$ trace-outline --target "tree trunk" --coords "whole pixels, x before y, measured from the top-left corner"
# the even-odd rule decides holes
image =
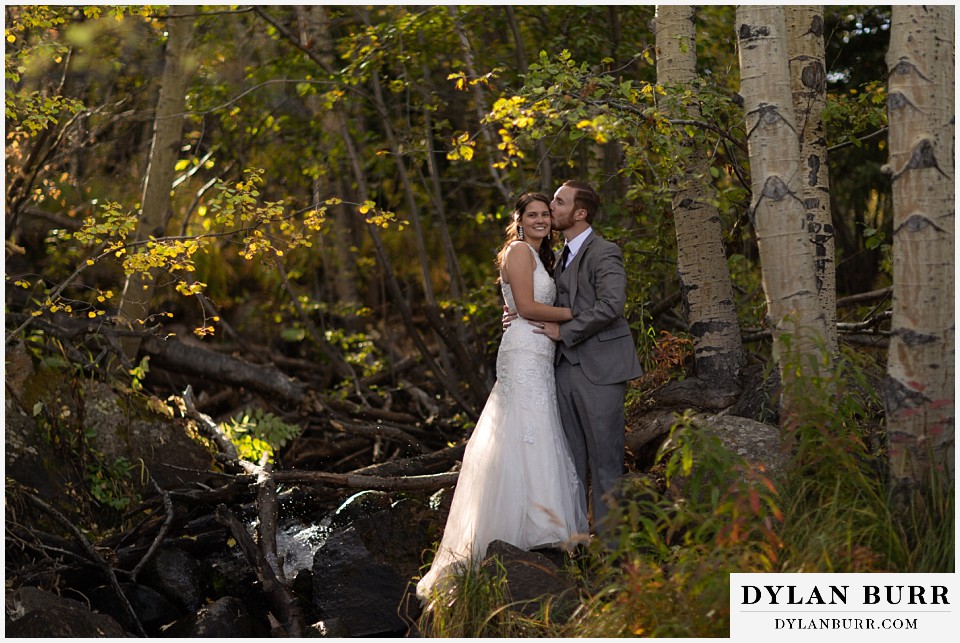
[[[462,26],[459,16],[460,9],[456,6],[449,6],[448,11],[453,23],[454,29],[463,46],[464,63],[470,78],[479,78],[474,59],[472,47],[468,37]],[[504,183],[504,178],[492,163],[487,163],[494,184],[498,189],[504,202],[509,203],[516,196],[511,188]],[[486,103],[482,87],[479,83],[472,86],[475,102],[474,106],[479,124],[483,124],[485,115],[484,111]],[[493,131],[487,127],[482,127],[481,134],[485,139],[489,149],[493,150],[497,147]]]
[[[731,282],[724,249],[720,219],[709,185],[708,149],[694,149],[682,174],[671,177],[670,181],[678,251],[678,273],[684,300],[684,307],[693,340],[697,379],[715,388],[734,388],[745,359]],[[697,92],[695,11],[693,6],[671,5],[658,5],[656,18],[657,78],[661,86],[681,86]],[[685,112],[671,116],[700,120],[699,105],[692,101],[687,104]],[[696,142],[681,132],[684,145],[695,146]]]
[[[430,180],[428,190],[431,194],[432,204],[437,214],[437,222],[441,235],[450,282],[450,296],[457,300],[467,291],[458,258],[450,233],[447,214],[441,184],[441,173],[437,163],[438,152],[434,140],[434,125],[431,110],[425,108],[423,112],[424,124],[424,133],[427,149],[427,168]],[[422,64],[422,72],[424,80],[430,78],[430,69],[426,59]],[[426,86],[421,86],[424,101],[430,101],[430,93],[426,90]],[[423,34],[419,34],[420,42],[423,42]]]
[[[351,240],[353,217],[347,205],[341,204],[331,208],[333,216],[329,220],[328,230],[323,238],[331,237],[332,241],[322,254],[327,275],[335,276],[328,280],[332,285],[335,303],[351,312],[346,314],[347,325],[351,326],[354,317],[353,313],[360,305],[360,297],[357,288],[357,269],[356,258],[351,250],[354,245]],[[299,26],[300,47],[312,50],[326,72],[333,70],[336,61],[332,53],[335,49],[329,23],[329,7],[317,5],[294,6]],[[325,109],[319,97],[313,95],[306,98],[307,106],[321,124],[322,134],[332,140],[338,139],[345,116],[339,104],[332,109]],[[338,177],[323,176],[316,178],[314,200],[318,204],[324,200],[324,195],[343,194]],[[332,144],[324,144],[327,153],[331,153]]]
[[[803,177],[802,183],[808,230],[812,241],[818,294],[824,317],[826,348],[834,360],[839,356],[836,301],[836,278],[835,247],[829,195],[829,179],[826,136],[821,115],[826,104],[826,80],[823,7],[810,5],[789,5],[784,7],[788,39],[788,50],[795,116],[798,126]]]
[[[894,206],[893,262],[894,270],[892,330],[884,390],[891,475],[896,486],[920,482],[931,470],[948,474],[940,480],[954,479],[954,196],[954,106],[954,7],[946,6],[894,6],[888,64],[890,70],[888,108],[890,157],[884,170],[891,177]]]
[[[784,7],[747,5],[737,7],[737,27],[741,73],[741,89],[746,117],[752,188],[751,214],[760,255],[768,321],[773,331],[774,349],[783,384],[781,399],[781,424],[789,426],[799,410],[800,386],[819,371],[824,360],[820,349],[825,335],[823,315],[818,297],[811,244],[807,228],[801,181],[802,172],[798,131],[795,122],[787,54]]]
[[[374,224],[366,224],[382,269],[388,292],[401,316],[413,342],[420,352],[424,361],[451,396],[470,417],[476,418],[478,414],[476,405],[467,399],[460,384],[452,374],[446,372],[437,362],[431,354],[414,322],[412,310],[400,286],[378,230]],[[351,133],[344,124],[342,135],[353,169],[359,195],[362,201],[367,201],[369,193],[358,153],[355,147]],[[473,391],[475,397],[482,394],[478,391]]]
[[[547,146],[543,140],[537,140],[535,146],[538,162],[537,167],[541,192],[552,195],[556,187],[553,182],[552,167]],[[515,8],[509,5],[505,7],[506,16],[512,35],[517,59],[518,73],[527,73],[529,63],[519,23],[518,24]]]
[[[164,67],[154,120],[154,125],[147,172],[143,189],[140,218],[135,239],[140,242],[151,236],[160,237],[166,235],[166,228],[171,216],[171,192],[181,137],[186,92],[195,64],[190,52],[193,37],[195,6],[170,4],[167,22],[168,36]],[[135,272],[127,276],[118,313],[121,323],[132,324],[144,321],[149,314],[149,306],[154,284],[154,275]],[[139,338],[125,338],[122,349],[129,360],[134,361],[140,345]]]
[[[434,293],[430,268],[430,259],[428,254],[419,211],[413,188],[404,160],[404,155],[396,136],[390,120],[390,114],[383,96],[382,85],[378,72],[374,70],[371,75],[370,87],[375,106],[380,116],[387,142],[391,148],[399,182],[403,185],[406,198],[409,218],[413,228],[418,260],[420,265],[424,294],[428,306],[436,308],[436,298]]]

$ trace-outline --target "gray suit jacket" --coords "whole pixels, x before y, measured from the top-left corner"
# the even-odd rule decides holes
[[[560,325],[561,340],[556,353],[557,364],[564,355],[571,363],[580,364],[584,375],[593,383],[602,385],[626,382],[643,374],[637,355],[630,327],[623,315],[626,297],[626,277],[621,250],[617,245],[601,238],[593,231],[566,269],[561,271],[558,263],[555,273],[557,288],[557,305],[572,308],[574,319]]]

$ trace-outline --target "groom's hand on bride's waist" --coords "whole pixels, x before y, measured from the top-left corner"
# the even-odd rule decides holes
[[[560,341],[560,325],[556,322],[541,322],[529,321],[527,322],[534,326],[533,332],[537,334],[541,334],[546,336],[555,341]]]

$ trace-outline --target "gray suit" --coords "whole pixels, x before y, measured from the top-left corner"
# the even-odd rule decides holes
[[[561,420],[583,488],[587,489],[588,469],[593,485],[593,522],[603,533],[603,521],[608,508],[602,496],[614,491],[623,472],[624,452],[624,409],[626,382],[642,374],[630,328],[623,316],[626,297],[626,278],[621,251],[617,245],[601,238],[593,231],[566,268],[562,269],[558,260],[555,275],[557,287],[557,306],[572,308],[574,318],[560,325],[561,338],[556,351],[556,383]]]

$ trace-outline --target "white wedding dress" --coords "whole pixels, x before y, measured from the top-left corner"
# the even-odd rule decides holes
[[[554,341],[543,335],[532,332],[534,327],[518,317],[503,334],[497,358],[497,379],[465,450],[462,465],[443,536],[429,571],[417,584],[417,594],[423,602],[430,601],[435,586],[468,563],[478,564],[483,558],[490,541],[501,540],[526,550],[544,546],[573,547],[587,532],[585,500],[560,423],[554,379]],[[556,290],[555,284],[537,256],[534,274],[534,297],[538,302],[553,304]],[[516,310],[510,284],[502,284],[503,297],[511,310]]]

